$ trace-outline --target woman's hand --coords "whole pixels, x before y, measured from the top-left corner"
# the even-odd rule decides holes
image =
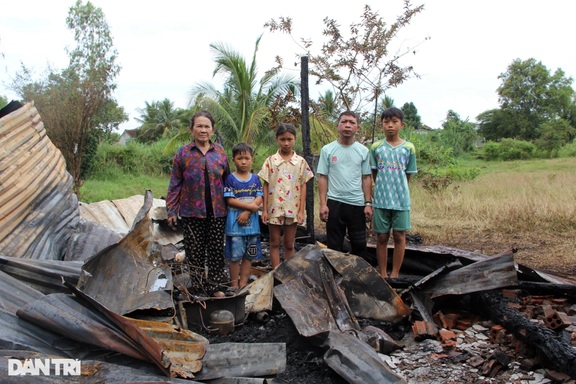
[[[178,219],[177,221],[177,216],[169,216],[167,220],[169,227],[175,230],[177,229]]]

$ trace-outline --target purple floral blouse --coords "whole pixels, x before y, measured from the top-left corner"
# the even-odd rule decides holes
[[[211,142],[211,146],[205,155],[198,149],[194,142],[181,147],[177,152],[174,157],[166,201],[166,205],[169,216],[204,218],[208,217],[205,200],[205,166],[208,165],[208,172],[214,217],[225,217],[227,213],[227,206],[223,196],[224,182],[230,172],[228,160],[223,147],[219,143]]]

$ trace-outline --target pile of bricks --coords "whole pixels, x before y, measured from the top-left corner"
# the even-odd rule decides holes
[[[520,290],[503,290],[504,297],[515,301],[508,303],[511,308],[515,308],[527,318],[540,324],[558,333],[565,333],[565,337],[569,337],[573,346],[576,347],[576,304],[572,304],[565,298],[558,298],[550,295],[544,296],[526,296],[520,297]]]
[[[475,315],[465,312],[444,312],[440,310],[432,315],[432,321],[414,321],[412,327],[413,339],[417,341],[430,340],[437,340],[444,350],[447,357],[455,354],[464,350],[472,352],[472,356],[465,360],[467,365],[485,377],[493,378],[511,367],[511,358],[520,358],[516,364],[521,372],[529,372],[538,367],[538,362],[530,358],[533,353],[529,351],[527,346],[501,325],[492,323]],[[526,318],[552,330],[566,340],[570,340],[573,347],[576,347],[576,304],[571,304],[568,299],[551,296],[523,296],[521,290],[502,290],[503,295],[508,301],[508,306],[518,311]],[[553,379],[563,383],[567,376],[558,372],[547,370],[547,375],[558,375]]]
[[[550,296],[529,296],[519,297],[520,290],[502,290],[503,296],[511,301],[507,305],[517,310],[527,318],[557,332],[566,332],[574,347],[576,347],[576,304],[570,304],[567,299]],[[449,347],[453,338],[445,331],[454,329],[459,330],[465,330],[481,320],[478,316],[465,313],[444,313],[438,310],[433,317],[434,322],[424,321],[415,321],[412,326],[414,340],[420,341],[426,339],[438,339]],[[490,338],[495,344],[512,343],[516,342],[511,335],[507,334],[506,330],[501,325],[494,325],[490,332]],[[517,345],[515,349],[522,348]]]

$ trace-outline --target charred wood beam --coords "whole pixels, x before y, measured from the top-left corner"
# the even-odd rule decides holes
[[[532,322],[515,309],[509,307],[502,297],[501,293],[496,291],[486,291],[488,292],[477,293],[473,295],[478,301],[483,310],[489,315],[492,321],[503,326],[509,331],[519,340],[526,344],[540,355],[541,360],[554,369],[564,373],[576,379],[576,349],[564,341],[553,331],[547,328]]]
[[[556,296],[564,296],[574,298],[576,298],[576,286],[572,285],[536,282],[520,281],[517,287],[532,294],[552,294]]]

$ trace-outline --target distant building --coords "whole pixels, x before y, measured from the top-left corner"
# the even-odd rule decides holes
[[[420,128],[414,130],[415,133],[428,133],[433,132],[436,130],[426,125],[422,124]]]
[[[134,139],[137,137],[139,129],[132,129],[130,130],[125,130],[120,137],[119,141],[118,142],[119,145],[126,145],[129,141]]]

